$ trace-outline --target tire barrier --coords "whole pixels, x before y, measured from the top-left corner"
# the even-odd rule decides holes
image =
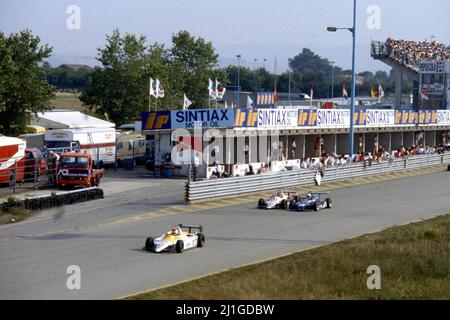
[[[14,207],[23,207],[30,210],[39,210],[66,205],[88,201],[103,198],[104,194],[103,190],[99,188],[94,187],[80,190],[69,191],[64,193],[58,194],[54,194],[47,196],[40,196],[32,198],[28,198],[24,200],[16,200],[13,202],[5,202],[1,204],[2,208],[2,211],[8,211],[9,208]]]
[[[185,202],[192,203],[255,192],[305,185],[311,185],[315,183],[315,177],[317,170],[301,169],[296,170],[280,172],[219,179],[195,181],[188,182],[185,186]],[[397,158],[391,161],[364,163],[360,162],[337,167],[325,168],[321,182],[324,183],[343,180],[410,170],[432,166],[450,164],[450,152],[445,154],[423,155],[417,155],[407,158]]]

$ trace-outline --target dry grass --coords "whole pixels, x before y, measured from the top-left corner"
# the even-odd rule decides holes
[[[363,236],[291,255],[271,261],[235,269],[189,282],[135,296],[131,299],[450,299],[450,215],[445,215],[430,220],[392,228],[373,234]],[[378,265],[381,269],[381,290],[367,290],[366,282],[369,276],[366,272],[368,265]]]
[[[59,109],[71,109],[76,110],[83,111],[86,109],[82,104],[82,103],[79,98],[79,94],[69,93],[56,93],[56,94],[55,98],[51,100],[51,105],[56,108]]]
[[[27,218],[32,215],[32,214],[31,210],[25,209],[25,208],[21,206],[22,207],[13,207],[9,209],[6,211],[0,211],[0,225],[13,223],[21,221]]]

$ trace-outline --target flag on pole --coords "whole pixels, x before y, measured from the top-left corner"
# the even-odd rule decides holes
[[[348,95],[347,91],[345,87],[345,83],[343,86],[342,95],[345,99],[348,99]]]
[[[384,98],[385,94],[384,95],[384,91],[380,83],[379,85],[378,91],[379,93],[379,102],[381,102],[381,99]]]
[[[228,109],[227,101],[225,100],[224,105],[226,110],[227,109]]]
[[[162,86],[159,80],[160,79],[156,79],[156,90],[157,98],[163,98],[165,94],[164,92],[164,88]]]
[[[247,108],[253,108],[254,103],[253,102],[251,98],[249,97],[251,96],[247,96]]]
[[[210,79],[208,79],[209,83],[208,81],[208,88],[209,98],[212,99],[216,99],[215,90],[213,88],[213,81]]]
[[[278,99],[277,90],[277,82],[275,79],[274,85],[273,100],[275,103]]]
[[[220,82],[217,81],[217,79],[215,79],[215,97],[218,99],[222,99],[224,96],[226,89],[225,87],[220,87]]]
[[[377,96],[377,92],[375,88],[373,87],[372,86],[370,93],[371,97],[376,97]]]
[[[150,80],[149,95],[152,96],[157,97],[156,91],[156,87],[155,82],[151,77]]]
[[[192,103],[186,96],[186,94],[184,94],[183,105],[183,110],[187,110],[188,108]]]

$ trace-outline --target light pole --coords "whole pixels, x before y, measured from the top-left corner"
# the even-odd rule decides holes
[[[354,147],[354,127],[355,97],[355,47],[356,25],[356,0],[354,0],[353,13],[353,28],[347,28],[327,27],[327,31],[331,32],[335,32],[339,29],[345,29],[349,30],[352,34],[352,81],[351,100],[350,121],[349,144],[349,152],[350,162],[353,162],[353,156],[352,158]]]
[[[288,69],[288,80],[289,78],[288,85],[288,90],[289,94],[288,95],[288,99],[290,102],[291,98],[291,71],[292,70]]]
[[[254,60],[254,92],[256,96],[257,85],[256,82],[256,64],[258,60],[256,57]]]
[[[265,71],[265,63],[267,60],[265,57],[263,60],[263,68]]]
[[[238,91],[237,104],[238,109],[240,105],[240,88],[241,90],[240,83],[240,63],[241,55],[239,54],[235,57],[237,57],[238,64],[237,77],[237,89]]]
[[[332,69],[331,84],[331,97],[333,100],[334,96],[334,65],[335,63],[331,61],[330,64],[332,65]]]

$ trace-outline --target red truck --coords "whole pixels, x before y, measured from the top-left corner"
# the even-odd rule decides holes
[[[57,176],[56,183],[58,188],[69,186],[82,186],[87,187],[98,186],[103,175],[105,169],[94,169],[94,161],[90,154],[69,152],[67,153],[62,153],[58,161],[57,170]]]

